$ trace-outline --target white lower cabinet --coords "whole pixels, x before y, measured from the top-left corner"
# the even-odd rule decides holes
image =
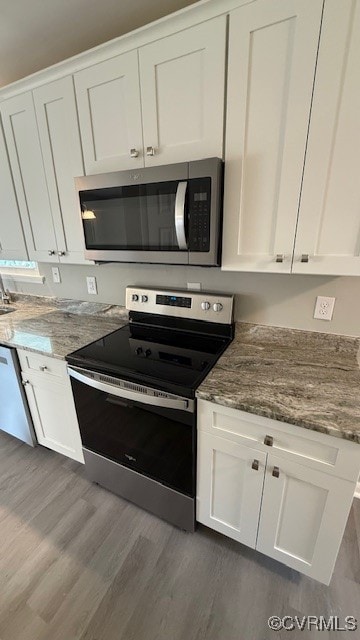
[[[249,546],[255,548],[264,478],[266,455],[247,446],[240,445],[199,431],[198,486],[198,493],[201,498],[198,503],[198,520],[204,524]]]
[[[202,523],[285,564],[290,567],[323,583],[329,584],[353,499],[360,468],[360,450],[358,444],[222,406],[199,400],[198,409],[197,520]]]
[[[39,444],[80,462],[84,462],[79,428],[69,379],[65,362],[25,351],[18,350],[19,359],[21,365],[23,382],[37,438]]]
[[[309,468],[270,454],[267,461],[262,507],[256,548],[263,553],[297,570],[326,584],[330,581],[354,494],[354,483]]]

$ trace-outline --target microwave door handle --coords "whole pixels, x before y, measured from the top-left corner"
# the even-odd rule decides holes
[[[151,396],[118,387],[109,383],[104,383],[98,380],[95,380],[86,375],[85,371],[83,372],[78,371],[68,366],[68,372],[71,377],[93,388],[106,393],[106,394],[138,402],[144,404],[152,405],[158,407],[186,410],[188,409],[188,401],[184,400]]]
[[[181,250],[186,250],[188,249],[185,231],[185,218],[186,214],[185,209],[185,202],[187,186],[187,181],[183,181],[178,183],[176,194],[175,203],[175,228],[178,245]]]

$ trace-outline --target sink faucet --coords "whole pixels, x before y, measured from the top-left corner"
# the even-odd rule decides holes
[[[3,304],[10,304],[11,300],[10,293],[8,290],[5,290],[2,277],[0,272],[0,300],[1,300]]]

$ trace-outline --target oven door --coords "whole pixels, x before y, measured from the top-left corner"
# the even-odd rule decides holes
[[[88,450],[131,469],[187,496],[195,497],[195,424],[194,401],[167,394],[145,396],[140,392],[125,389],[113,384],[108,384],[93,378],[94,373],[83,369],[73,369],[69,366],[69,371],[80,429],[83,447]],[[130,386],[125,380],[120,383]]]

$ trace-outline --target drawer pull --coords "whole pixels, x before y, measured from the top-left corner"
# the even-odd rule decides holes
[[[48,255],[51,256],[55,255],[55,250],[48,250]]]
[[[279,467],[275,466],[274,467],[272,472],[272,476],[276,478],[279,478]]]
[[[44,372],[48,370],[48,367],[45,365],[41,366],[40,365],[39,369]]]
[[[256,471],[258,471],[259,467],[259,460],[255,459],[254,459],[252,463],[252,469]]]
[[[273,437],[268,435],[266,435],[264,439],[264,445],[269,446],[273,446]]]
[[[308,263],[309,261],[309,254],[302,254],[301,256],[301,260],[299,260],[303,263]]]
[[[147,146],[146,151],[146,155],[149,156],[154,156],[155,154],[155,148],[152,146]]]
[[[22,380],[22,385],[24,386],[28,386],[26,385],[30,384],[29,380],[24,380],[23,382]]]
[[[277,254],[276,257],[276,262],[278,263],[282,263],[284,260],[284,254]]]
[[[135,148],[131,148],[130,151],[130,156],[133,158],[137,158],[139,155],[139,151]]]

